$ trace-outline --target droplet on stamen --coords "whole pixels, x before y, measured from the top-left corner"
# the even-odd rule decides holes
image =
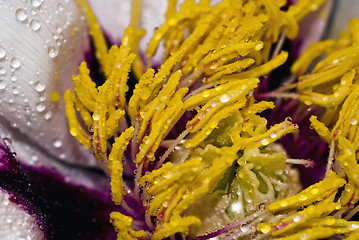
[[[223,103],[225,103],[229,101],[230,100],[230,96],[227,94],[222,94],[224,95],[220,96],[220,101]]]

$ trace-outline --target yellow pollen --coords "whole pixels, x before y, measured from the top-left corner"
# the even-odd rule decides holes
[[[59,92],[55,91],[54,91],[50,93],[50,99],[52,102],[56,102],[60,100],[61,96]]]

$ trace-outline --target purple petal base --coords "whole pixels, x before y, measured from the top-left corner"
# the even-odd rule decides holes
[[[119,209],[114,206],[110,194],[111,193],[91,190],[86,188],[73,185],[67,182],[65,178],[61,176],[54,171],[49,169],[42,169],[21,165],[16,161],[14,155],[2,140],[0,142],[0,187],[6,191],[11,195],[10,201],[14,202],[23,207],[26,211],[32,215],[36,215],[40,227],[44,232],[47,239],[116,239],[116,234],[113,227],[109,221],[109,213]]]

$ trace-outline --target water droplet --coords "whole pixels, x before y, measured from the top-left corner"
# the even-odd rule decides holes
[[[227,94],[222,94],[224,95],[220,96],[220,101],[223,103],[225,103],[229,101],[230,100],[230,96]]]
[[[6,55],[6,51],[4,47],[0,46],[0,59],[4,58]]]
[[[46,121],[47,120],[51,119],[52,115],[52,111],[51,113],[50,111],[46,113],[44,117],[45,117]]]
[[[8,146],[12,145],[12,140],[9,138],[5,138],[3,139],[6,145]]]
[[[46,108],[44,104],[42,103],[38,103],[38,105],[37,103],[35,107],[36,111],[41,112],[43,112],[45,109]]]
[[[14,88],[13,90],[13,94],[16,95],[20,94],[19,93],[19,89],[18,88]]]
[[[56,148],[60,148],[62,145],[62,141],[60,140],[56,140],[53,144],[54,147]]]
[[[21,66],[21,62],[16,58],[12,58],[10,62],[11,66],[12,67],[16,69],[20,67]]]
[[[43,94],[43,95],[39,97],[39,101],[43,102],[47,99],[46,94]]]
[[[257,49],[257,51],[262,49],[263,47],[263,43],[261,42],[257,44],[254,48],[256,51]]]
[[[56,28],[56,32],[59,33],[63,32],[62,31],[62,28],[58,26]]]
[[[88,128],[89,133],[90,132],[93,132],[94,130],[92,125],[91,124]]]
[[[315,195],[319,193],[319,189],[318,188],[314,188],[311,190],[311,194]]]
[[[60,4],[58,4],[57,7],[59,11],[63,11],[64,9],[62,5]]]
[[[0,74],[3,75],[6,73],[6,69],[4,68],[0,68]]]
[[[300,240],[307,240],[309,236],[307,235],[309,234],[303,233],[300,235]]]
[[[213,70],[214,69],[216,69],[218,65],[217,62],[213,62],[210,66],[209,64],[209,68]]]
[[[48,46],[47,52],[50,58],[55,58],[58,54],[58,49],[56,47],[50,46],[49,48]]]
[[[25,10],[21,8],[20,8],[16,10],[15,15],[16,19],[20,21],[25,21],[27,19],[28,15],[26,11],[27,10]]]
[[[262,223],[258,225],[258,230],[265,234],[269,233],[271,230],[271,225],[268,223]]]
[[[210,91],[206,90],[205,89],[202,93],[203,98],[204,97],[208,97],[210,95]]]
[[[279,205],[282,207],[287,207],[288,206],[288,202],[284,200],[283,200],[279,202]]]
[[[243,224],[240,226],[240,230],[243,232],[247,232],[249,230],[249,226],[247,224]]]
[[[266,207],[266,203],[261,203],[258,208],[260,208],[258,209],[262,211],[265,210]]]
[[[31,0],[31,3],[33,7],[38,7],[42,4],[43,0]]]
[[[262,145],[268,145],[270,142],[268,138],[265,138],[260,141]]]
[[[351,126],[352,125],[356,125],[358,122],[359,121],[355,118],[352,118],[350,121]]]
[[[98,121],[100,117],[99,114],[95,113],[97,114],[94,113],[92,117],[94,121]]]
[[[5,197],[3,201],[3,203],[5,206],[9,205],[10,201],[9,201],[8,197]]]
[[[271,132],[270,135],[271,138],[276,138],[277,136],[278,135],[274,132]]]
[[[36,19],[32,19],[34,20],[31,20],[30,25],[31,29],[35,31],[39,30],[41,26],[40,22]]]
[[[39,92],[41,92],[45,90],[46,86],[45,84],[39,81],[35,82],[34,86],[36,91]]]
[[[11,81],[15,82],[17,79],[18,78],[14,75],[11,75],[10,78]]]
[[[0,80],[0,90],[2,90],[6,88],[6,82],[4,80]]]
[[[293,218],[293,222],[300,222],[302,218],[302,216],[298,216],[300,215],[296,216]]]
[[[299,200],[303,201],[307,200],[307,196],[305,195],[300,195]]]

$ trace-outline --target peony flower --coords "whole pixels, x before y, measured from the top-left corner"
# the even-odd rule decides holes
[[[338,39],[308,44],[321,38],[332,2],[318,1],[219,1],[211,4],[207,1],[186,1],[182,4],[170,1],[155,1],[130,1],[89,1],[89,6],[84,0],[70,1],[1,1],[0,65],[1,117],[2,130],[0,175],[1,221],[0,233],[6,239],[116,239],[194,239],[318,239],[341,236],[354,240],[358,234],[358,223],[351,219],[356,212],[358,176],[356,127],[357,123],[357,31],[359,20],[349,21],[349,32]],[[343,27],[343,18],[334,17],[332,35]],[[343,10],[350,18],[346,1],[334,6],[342,17]],[[304,165],[299,176],[297,167],[293,165]]]

